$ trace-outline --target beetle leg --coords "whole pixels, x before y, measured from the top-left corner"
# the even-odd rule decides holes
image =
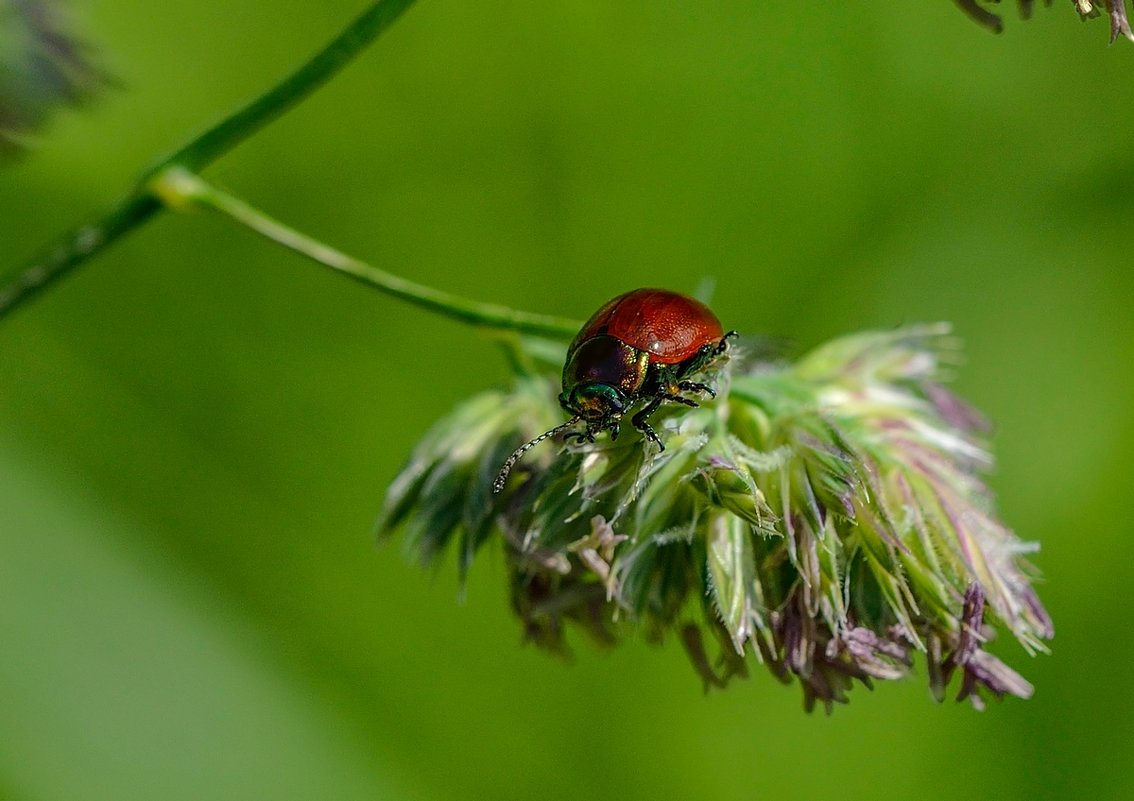
[[[587,430],[582,432],[576,431],[567,432],[564,436],[564,441],[569,442],[573,441],[577,444],[581,444],[585,442],[593,444],[595,442],[593,434],[589,430]]]
[[[720,341],[716,346],[714,355],[721,355],[728,350],[729,344],[728,340],[739,336],[737,331],[731,330],[726,332]]]
[[[647,419],[661,404],[666,399],[664,395],[657,395],[646,406],[633,416],[632,423],[643,435],[647,439],[655,443],[659,447],[659,452],[665,450],[664,445],[653,428],[648,424]]]
[[[694,355],[684,362],[678,365],[674,375],[679,378],[703,370],[727,352],[730,346],[729,340],[737,336],[736,331],[728,331],[717,343],[703,345]]]
[[[667,400],[680,403],[687,406],[695,408],[699,406],[699,403],[683,396],[676,394],[665,393],[659,396],[662,400]]]
[[[677,384],[679,390],[705,393],[714,398],[716,397],[716,391],[704,383],[688,381],[682,381]]]
[[[658,447],[659,453],[664,451],[665,447],[661,440],[653,428],[646,422],[643,421],[638,426],[639,429],[647,439],[655,443]]]

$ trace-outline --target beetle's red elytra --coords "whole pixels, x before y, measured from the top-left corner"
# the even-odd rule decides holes
[[[559,403],[573,417],[518,448],[503,465],[492,487],[496,494],[502,490],[512,467],[531,447],[556,434],[566,431],[565,437],[593,443],[596,434],[609,430],[612,440],[618,436],[622,418],[637,402],[645,405],[630,419],[635,428],[664,451],[664,445],[647,420],[664,402],[675,402],[694,407],[699,404],[681,393],[690,392],[715,396],[714,390],[706,384],[685,379],[728,352],[728,339],[736,335],[735,330],[725,333],[716,315],[700,301],[663,289],[637,289],[619,296],[604,304],[583,326],[568,348]],[[567,431],[583,420],[585,429]]]
[[[721,324],[713,312],[704,304],[694,299],[671,291],[654,289],[638,289],[615,298],[604,305],[584,325],[570,346],[569,352],[574,350],[584,341],[598,335],[609,335],[627,345],[650,354],[651,361],[666,364],[676,364],[694,356],[703,345],[719,343],[724,334]]]

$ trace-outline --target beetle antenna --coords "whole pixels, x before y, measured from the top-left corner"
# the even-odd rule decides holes
[[[569,420],[555,427],[533,439],[516,449],[503,464],[493,484],[493,494],[499,494],[502,490],[513,466],[530,449],[541,442],[574,425],[580,421],[581,415],[576,415]]]

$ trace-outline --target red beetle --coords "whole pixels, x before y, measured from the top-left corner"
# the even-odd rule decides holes
[[[699,301],[671,291],[656,289],[638,289],[619,296],[602,306],[582,328],[568,349],[559,403],[573,418],[519,447],[503,465],[494,484],[494,492],[500,492],[514,463],[531,447],[583,420],[586,429],[566,434],[581,441],[594,442],[595,435],[609,429],[613,440],[619,435],[621,419],[638,400],[646,403],[631,419],[634,426],[664,451],[664,445],[646,419],[664,402],[671,401],[695,407],[699,404],[680,393],[695,392],[716,396],[707,384],[686,380],[686,376],[701,370],[728,350],[728,339],[736,335],[735,331],[724,332],[715,314]]]

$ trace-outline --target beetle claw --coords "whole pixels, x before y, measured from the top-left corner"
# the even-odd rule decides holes
[[[652,427],[644,422],[640,425],[640,429],[645,437],[659,447],[659,452],[665,451],[665,447],[660,438]]]

